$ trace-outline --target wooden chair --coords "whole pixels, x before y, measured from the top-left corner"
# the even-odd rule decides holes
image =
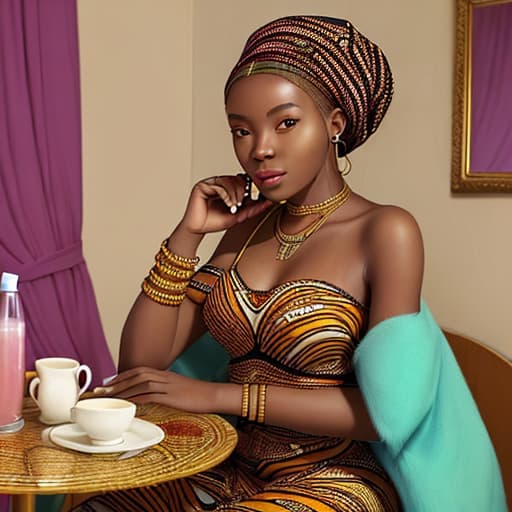
[[[493,443],[501,468],[507,499],[508,507],[512,512],[512,362],[489,347],[475,340],[452,332],[444,331],[479,409]]]

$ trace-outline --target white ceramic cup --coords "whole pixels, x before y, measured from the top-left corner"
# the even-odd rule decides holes
[[[92,377],[90,368],[86,365],[80,365],[78,361],[67,358],[54,357],[35,360],[35,366],[37,376],[30,382],[29,393],[38,406],[41,412],[39,419],[42,423],[53,425],[71,421],[70,410],[77,402],[81,394],[89,387]],[[79,377],[82,372],[85,376],[85,383],[79,387]]]
[[[79,401],[71,410],[71,419],[88,435],[93,445],[114,445],[123,442],[123,434],[129,429],[136,412],[136,405],[126,400],[114,398],[103,397],[101,398],[92,398]]]

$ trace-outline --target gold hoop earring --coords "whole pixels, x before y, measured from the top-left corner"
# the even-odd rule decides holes
[[[338,166],[338,171],[342,177],[346,176],[351,172],[352,166],[351,162],[347,154],[342,159],[338,159],[338,161],[339,161],[343,159],[344,161],[344,165],[343,169],[339,169],[339,167]]]
[[[341,138],[341,134],[338,133],[331,137],[331,142],[336,146],[336,150],[338,162],[343,159],[345,159],[343,169],[340,170],[338,165],[338,171],[342,177],[346,176],[351,172],[352,166],[351,162],[347,154],[347,146],[345,141]]]

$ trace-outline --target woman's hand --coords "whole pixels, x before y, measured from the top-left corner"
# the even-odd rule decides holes
[[[146,367],[136,367],[121,373],[105,387],[95,388],[94,393],[99,396],[114,396],[132,401],[136,403],[157,403],[185,411],[199,413],[212,412],[212,407],[215,384],[183,376],[174,372]]]
[[[191,233],[200,234],[222,231],[259,214],[271,205],[271,201],[253,201],[247,194],[247,182],[243,175],[227,176],[216,176],[200,181],[193,187],[181,225]]]

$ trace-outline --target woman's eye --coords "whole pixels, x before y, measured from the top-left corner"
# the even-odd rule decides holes
[[[230,130],[232,134],[237,137],[244,137],[250,134],[248,130],[243,128],[234,128]]]
[[[295,126],[298,122],[298,120],[296,119],[289,118],[284,120],[280,123],[279,127],[286,128],[291,128]]]

